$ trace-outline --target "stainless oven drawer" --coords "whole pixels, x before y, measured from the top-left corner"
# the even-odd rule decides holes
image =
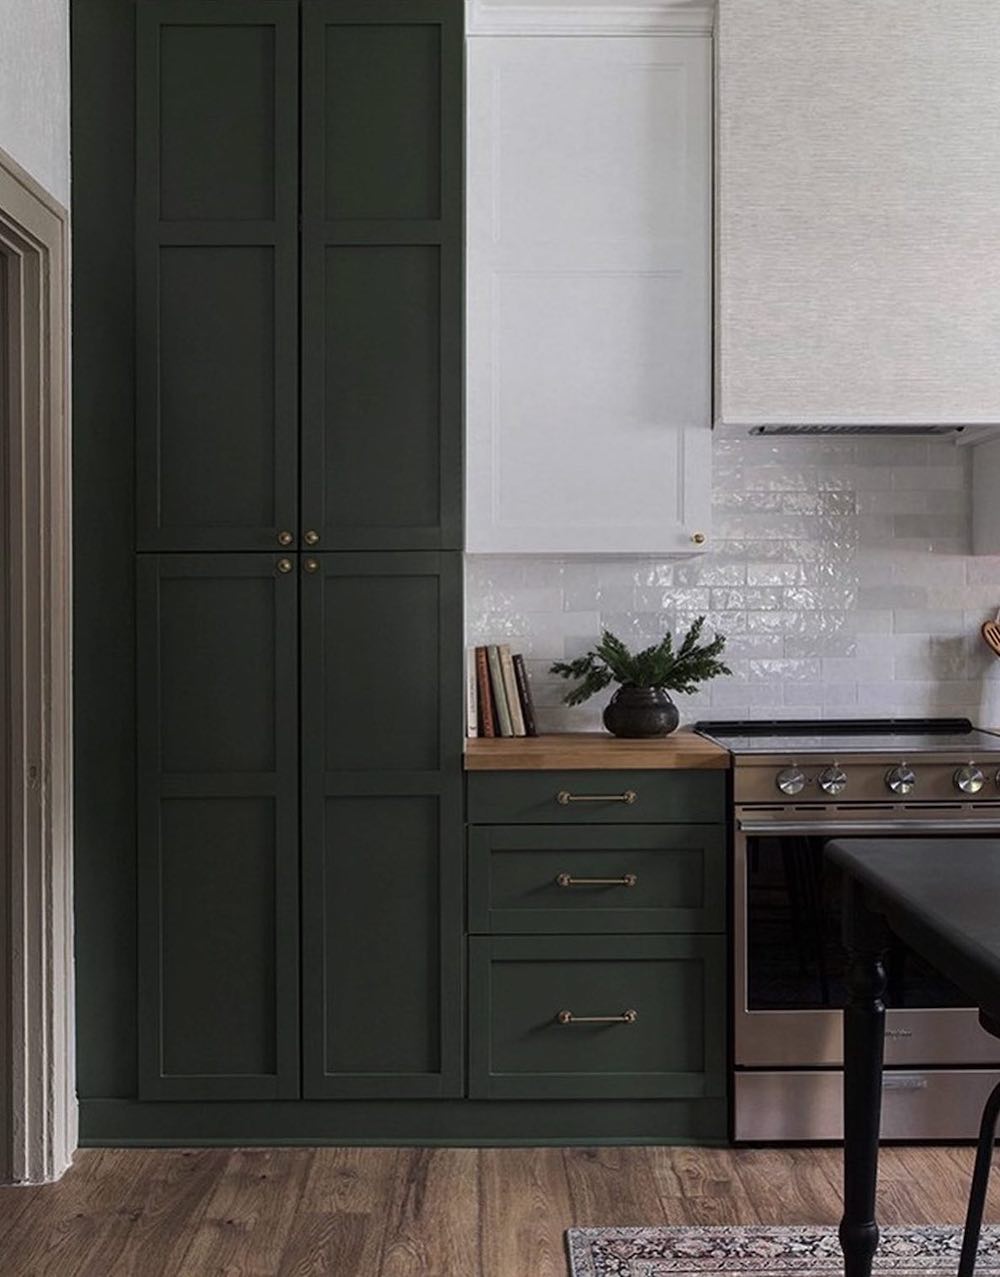
[[[747,1143],[840,1141],[842,1137],[843,1080],[840,1071],[758,1071],[736,1073],[734,1081],[734,1140]],[[1000,1070],[888,1070],[883,1077],[882,1139],[921,1142],[931,1140],[972,1140],[977,1136],[982,1110],[989,1093],[1000,1080]]]
[[[805,1066],[840,1066],[843,1061],[843,1018],[841,1010],[747,1011],[744,1001],[736,1006],[734,1041],[735,1063],[740,1066],[774,1068]],[[931,1009],[890,1009],[887,1013],[885,1040],[885,1067],[967,1066],[984,1065],[1000,1067],[1000,1042],[980,1026],[977,1009],[950,1007]]]

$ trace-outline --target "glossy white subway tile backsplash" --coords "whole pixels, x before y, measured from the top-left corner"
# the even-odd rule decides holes
[[[729,640],[727,651],[735,677],[714,682],[692,697],[677,697],[685,721],[706,715],[847,716],[874,714],[966,714],[986,726],[1000,728],[1000,665],[978,638],[979,624],[1000,609],[1000,559],[968,556],[969,481],[973,449],[914,438],[755,438],[727,430],[715,436],[714,525],[710,552],[692,560],[468,557],[467,562],[467,642],[506,642],[525,653],[542,731],[598,728],[605,697],[571,710],[560,701],[567,686],[548,672],[552,661],[585,651],[605,627],[634,644],[650,643],[702,612]]]

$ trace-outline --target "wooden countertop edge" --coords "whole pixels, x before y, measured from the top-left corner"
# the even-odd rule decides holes
[[[669,737],[650,740],[626,740],[600,732],[551,734],[527,738],[473,738],[466,740],[464,764],[467,771],[617,770],[634,769],[663,770],[726,770],[731,764],[727,751],[689,729],[682,729]]]

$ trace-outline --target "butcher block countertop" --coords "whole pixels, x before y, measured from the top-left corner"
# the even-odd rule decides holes
[[[626,769],[728,769],[730,761],[728,752],[689,729],[682,728],[668,737],[652,739],[622,739],[603,732],[565,733],[515,738],[471,738],[465,742],[465,769],[469,771],[619,770]]]

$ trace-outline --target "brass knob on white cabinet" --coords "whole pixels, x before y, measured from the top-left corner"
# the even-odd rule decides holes
[[[691,537],[692,542],[697,545],[701,545],[705,543],[706,539],[706,535],[704,533],[699,531],[700,532],[694,532]]]

